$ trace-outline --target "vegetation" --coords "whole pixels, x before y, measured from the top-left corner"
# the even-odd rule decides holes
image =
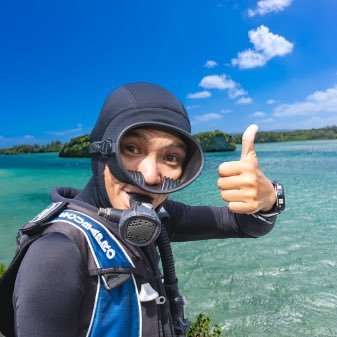
[[[300,130],[277,132],[273,131],[265,132],[258,132],[256,136],[255,143],[274,142],[293,141],[314,140],[318,140],[337,139],[337,126],[335,125],[333,126],[328,126],[323,128],[315,129],[304,130]],[[242,138],[242,134],[232,136],[232,140],[236,143],[241,143]]]
[[[330,126],[319,129],[300,130],[276,132],[272,131],[266,132],[258,132],[256,138],[256,143],[274,142],[310,140],[337,139],[337,126]],[[216,129],[215,131],[203,132],[195,134],[194,136],[200,144],[205,152],[222,151],[232,151],[236,149],[236,144],[240,144],[242,140],[242,134],[236,135],[230,135]],[[89,140],[89,134],[72,139],[69,143],[64,144],[59,154],[60,157],[85,157],[89,156],[88,152]]]
[[[59,152],[63,144],[59,141],[55,141],[48,144],[44,145],[41,146],[36,144],[34,145],[22,145],[14,146],[11,148],[4,149],[0,149],[0,154],[6,154],[4,155],[13,154],[21,154],[36,153]]]
[[[6,269],[5,265],[2,263],[0,263],[0,279],[4,273]]]
[[[21,145],[6,149],[0,149],[0,154],[17,154],[34,153],[59,152],[59,157],[89,157],[88,149],[89,145],[89,135],[85,135],[74,138],[69,142],[63,145],[59,140],[46,145]],[[333,125],[322,128],[305,130],[283,131],[275,132],[277,131],[257,132],[255,143],[275,142],[313,140],[318,140],[337,139],[337,125]],[[234,135],[230,135],[216,129],[215,131],[203,132],[195,134],[194,136],[200,144],[205,152],[222,151],[232,151],[236,149],[236,144],[240,144],[242,141],[242,134]]]
[[[71,139],[71,141],[63,146],[59,153],[59,157],[89,157],[89,141],[90,143],[89,135],[85,135]]]
[[[210,132],[203,132],[195,134],[194,136],[196,139],[200,144],[203,149],[204,152],[227,151],[233,151],[236,149],[236,145],[233,141],[231,136],[221,131],[217,130]]]
[[[187,337],[221,337],[222,330],[220,325],[214,325],[214,327],[211,327],[210,322],[210,317],[204,314],[199,314],[195,322],[191,322],[190,328],[189,329],[187,333]]]

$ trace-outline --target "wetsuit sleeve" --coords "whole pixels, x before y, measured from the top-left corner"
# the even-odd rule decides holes
[[[13,297],[13,301],[15,316],[15,328],[17,337],[74,337],[78,336],[78,316],[81,303],[84,296],[87,268],[75,243],[61,233],[49,233],[34,242],[28,250],[21,264],[16,281]]]
[[[172,241],[187,241],[222,238],[256,238],[266,234],[274,227],[276,216],[268,219],[269,222],[258,219],[251,215],[243,214],[237,214],[232,212],[226,207],[190,206],[175,201],[167,200],[164,205],[170,216],[168,223],[168,231]]]

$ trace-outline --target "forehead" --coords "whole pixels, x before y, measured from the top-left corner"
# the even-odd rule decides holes
[[[141,140],[149,141],[151,140],[152,141],[156,139],[164,139],[171,142],[172,144],[180,146],[186,149],[186,145],[183,139],[180,137],[178,133],[174,132],[170,132],[159,129],[153,128],[136,128],[129,131],[124,135],[123,139],[127,138],[128,137],[135,137],[140,139]]]

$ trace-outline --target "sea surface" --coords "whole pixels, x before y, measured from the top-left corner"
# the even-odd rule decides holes
[[[199,313],[209,314],[213,324],[222,324],[224,336],[253,337],[337,336],[337,141],[306,141],[297,142],[257,144],[256,149],[261,167],[269,178],[281,181],[285,185],[287,210],[279,217],[275,229],[267,235],[258,239],[240,239],[214,240],[173,244],[181,292],[187,297],[187,315],[193,319]],[[0,261],[8,265],[15,250],[15,236],[19,227],[32,218],[49,204],[49,192],[56,186],[68,186],[82,188],[91,175],[89,159],[58,158],[56,154],[0,156]],[[206,165],[203,173],[194,184],[170,197],[192,205],[222,205],[216,185],[218,165],[223,161],[238,160],[240,156],[240,146],[235,152],[206,154]]]

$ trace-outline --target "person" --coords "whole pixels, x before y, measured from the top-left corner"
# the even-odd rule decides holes
[[[201,172],[203,164],[203,155],[201,147],[192,137],[188,114],[180,101],[166,89],[152,83],[131,83],[114,90],[107,98],[90,136],[90,151],[93,176],[82,190],[70,188],[56,188],[51,194],[52,204],[24,227],[20,232],[21,255],[9,269],[13,275],[4,279],[13,283],[13,325],[2,322],[2,333],[19,337],[140,336],[185,336],[189,324],[183,312],[184,299],[179,293],[169,241],[175,242],[223,238],[256,238],[266,234],[273,228],[278,213],[284,209],[284,193],[280,183],[270,181],[263,173],[259,166],[254,144],[257,126],[252,124],[245,132],[242,141],[242,152],[240,161],[222,163],[219,167],[218,187],[222,198],[229,205],[224,207],[191,206],[168,199],[169,194],[186,186],[195,180]],[[161,256],[163,272],[157,267]]]

